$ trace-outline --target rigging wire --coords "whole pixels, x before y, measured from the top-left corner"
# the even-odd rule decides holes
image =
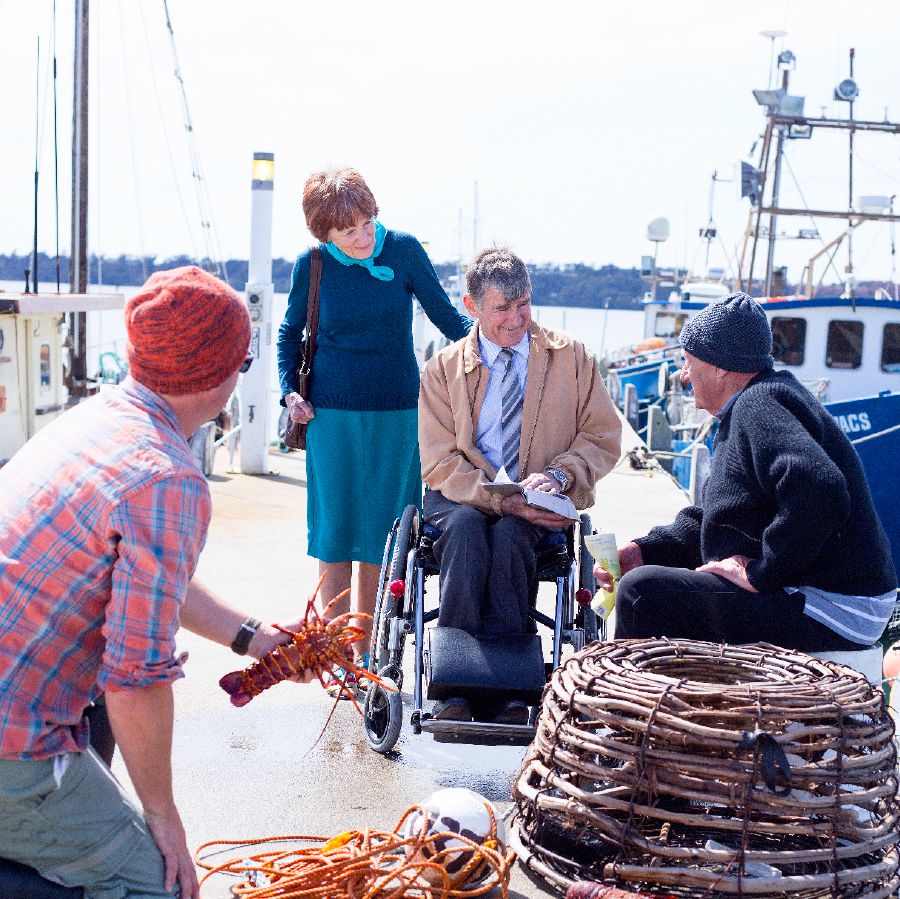
[[[102,293],[103,281],[102,222],[102,200],[101,178],[103,171],[101,155],[102,141],[95,141],[95,168],[88,183],[95,189],[94,215],[97,251],[94,255],[97,263],[97,280],[98,288]],[[100,118],[102,109],[99,89],[95,90],[88,100],[94,104],[88,118],[93,122],[97,134],[102,133]],[[89,83],[101,84],[100,70],[102,54],[94,54],[93,67],[93,73],[89,75]],[[97,46],[103,45],[99,32],[99,20],[91,24]]]
[[[153,88],[163,136],[172,174],[178,202],[186,228],[191,248],[191,258],[198,259],[197,249],[193,230],[181,188],[173,153],[169,134],[167,129],[155,71],[154,54],[151,50],[149,41],[148,30],[144,14],[143,4],[137,5],[141,19],[141,30],[143,34],[150,70],[150,83]]]
[[[892,221],[889,225],[890,248],[891,262],[891,280],[894,290],[894,300],[898,301],[898,283],[896,275],[896,243],[895,236],[896,232],[895,225],[896,223]],[[891,211],[893,214],[894,201],[897,195],[895,194],[890,197],[891,203]]]
[[[43,144],[43,124],[45,120],[51,80],[50,55],[47,60],[47,71],[44,78],[43,99],[41,95],[41,72],[40,39],[38,35],[35,75],[35,131],[34,164],[33,232],[31,273],[33,293],[37,293],[39,280],[38,265],[39,178],[41,148]],[[54,35],[53,49],[55,54],[55,19],[50,25]],[[30,287],[26,276],[26,293]],[[55,55],[53,59],[53,71],[55,74]],[[54,82],[54,104],[55,102],[55,80]]]
[[[199,208],[208,264],[215,266],[215,273],[228,283],[227,270],[220,250],[217,231],[214,226],[210,199],[205,180],[203,177],[199,151],[191,119],[184,81],[181,71],[167,0],[162,0],[167,29],[169,33],[174,65],[174,73],[179,88],[184,124],[187,136],[196,196]]]
[[[734,260],[732,263],[731,254],[720,233],[717,230],[717,240],[720,245],[726,264],[725,267],[726,279],[730,281],[735,277],[738,260],[737,246],[735,244],[734,253]]]
[[[54,165],[54,201],[55,223],[55,259],[56,291],[60,292],[61,277],[59,244],[60,236],[59,209],[59,170],[58,147],[58,122],[56,30],[57,19],[56,12],[56,0],[53,0],[52,9],[51,42],[52,67],[53,125]]]
[[[866,262],[875,248],[878,241],[878,233],[872,231],[872,237],[869,245],[862,257],[856,264],[856,268],[861,269],[864,267]]]
[[[125,105],[128,124],[128,133],[136,218],[142,275],[142,282],[146,281],[148,277],[146,245],[144,237],[143,217],[135,141],[135,132],[132,114],[132,103],[128,102],[128,98],[131,94],[128,60],[129,55],[126,44],[126,34],[124,26],[121,1],[117,8],[120,37],[120,44],[126,100]]]
[[[855,153],[855,159],[872,169],[873,169],[892,181],[897,179],[897,173],[891,173],[879,166],[879,165],[868,160],[857,151]]]
[[[787,166],[788,171],[800,196],[804,208],[809,210],[809,206],[799,182],[790,164],[788,155],[784,153],[783,160]],[[830,268],[840,284],[843,280],[834,264],[834,253],[832,253],[828,260],[828,265],[826,269]],[[820,244],[824,246],[825,242],[819,231],[818,224],[814,216],[810,214],[810,219],[816,230]]]

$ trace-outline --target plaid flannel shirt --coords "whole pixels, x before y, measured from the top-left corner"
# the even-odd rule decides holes
[[[180,607],[206,537],[211,511],[209,491],[174,411],[164,399],[129,377],[122,385],[87,400],[44,428],[0,471],[0,758],[38,759],[86,748],[89,734],[81,712],[100,692],[143,687],[172,681],[183,675],[174,654]]]

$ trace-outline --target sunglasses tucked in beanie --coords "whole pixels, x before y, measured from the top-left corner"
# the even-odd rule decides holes
[[[771,354],[772,344],[771,329],[765,313],[759,304],[745,293],[739,292],[727,296],[710,305],[687,323],[681,331],[680,344],[684,350],[700,360],[727,371],[738,372],[760,372],[774,367],[774,360]]]
[[[224,282],[195,266],[186,266],[153,274],[125,306],[126,350],[130,375],[156,393],[179,395],[204,391],[218,386],[239,370],[246,358],[250,340],[249,316],[243,299]]]

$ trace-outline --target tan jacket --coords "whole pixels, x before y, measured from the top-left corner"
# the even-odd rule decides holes
[[[593,506],[595,483],[612,469],[620,454],[621,422],[601,377],[595,359],[583,345],[566,333],[547,330],[533,322],[523,410],[519,468],[520,479],[551,466],[564,472],[569,480],[566,492],[579,510]],[[491,372],[482,362],[479,350],[479,329],[476,324],[468,336],[444,349],[429,361],[423,373],[419,402],[419,436],[423,481],[449,499],[499,515],[501,498],[483,489],[484,484],[494,479],[496,471],[475,444],[479,415]]]

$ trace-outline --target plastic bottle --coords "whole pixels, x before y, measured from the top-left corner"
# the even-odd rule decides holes
[[[584,536],[585,544],[589,552],[597,563],[612,576],[612,589],[608,591],[602,589],[598,590],[590,606],[601,620],[606,620],[614,609],[616,585],[621,576],[621,572],[615,535],[610,532],[603,532]]]

